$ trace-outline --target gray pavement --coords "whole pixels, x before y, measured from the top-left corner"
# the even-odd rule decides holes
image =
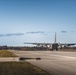
[[[19,62],[19,57],[0,57],[0,62],[15,62],[13,61]]]
[[[39,67],[45,70],[51,74],[56,75],[76,75],[76,52],[69,52],[55,51],[19,51],[11,50],[12,52],[16,54],[16,55],[20,57],[31,58],[41,58],[41,60],[37,60],[33,59],[29,60],[24,60],[29,62],[30,62],[30,63]]]

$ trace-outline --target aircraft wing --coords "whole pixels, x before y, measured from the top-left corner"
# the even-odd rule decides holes
[[[39,45],[50,45],[54,43],[36,43],[24,42],[24,44],[28,44]]]
[[[55,43],[34,43],[28,42],[24,42],[24,44],[28,44],[39,45],[50,45]],[[72,45],[76,45],[76,43],[57,43],[60,45],[65,45],[69,46]]]

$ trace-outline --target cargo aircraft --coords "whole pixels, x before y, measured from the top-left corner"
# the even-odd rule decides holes
[[[24,44],[32,44],[37,46],[35,47],[46,47],[52,50],[55,50],[53,49],[58,50],[59,48],[66,47],[76,47],[76,43],[56,43],[56,32],[55,35],[54,43],[36,43],[24,42]]]

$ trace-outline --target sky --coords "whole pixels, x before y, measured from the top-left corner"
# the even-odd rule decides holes
[[[25,46],[24,42],[33,42],[52,43],[54,42],[55,35],[55,31],[57,35],[57,42],[60,43],[76,43],[76,0],[0,0],[0,45],[3,46],[1,45],[16,46]]]

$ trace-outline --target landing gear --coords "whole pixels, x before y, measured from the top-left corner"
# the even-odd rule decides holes
[[[56,51],[58,51],[58,48],[56,48]]]

